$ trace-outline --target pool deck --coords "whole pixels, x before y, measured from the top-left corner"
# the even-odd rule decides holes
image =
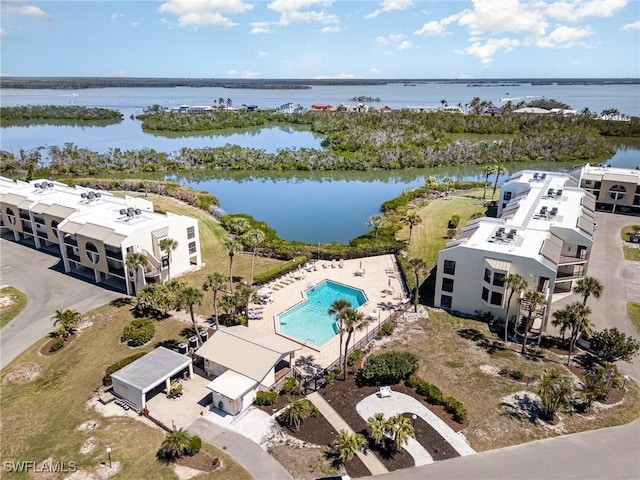
[[[268,285],[274,292],[271,296],[272,301],[265,304],[251,304],[250,309],[261,312],[262,320],[249,320],[249,328],[265,333],[276,333],[277,315],[292,307],[304,299],[303,291],[325,280],[330,280],[363,290],[369,300],[358,309],[367,317],[371,319],[371,326],[383,320],[408,297],[401,280],[393,254],[358,259],[338,261],[318,261],[309,268],[284,276]],[[316,368],[324,368],[339,357],[339,336],[337,335],[320,349],[307,346],[301,343],[302,349],[296,353],[296,360],[301,360]],[[366,328],[359,332],[354,332],[355,339],[350,342],[351,346],[368,333]],[[361,275],[355,274],[360,270],[360,265],[365,272]],[[296,278],[302,274],[304,278]]]

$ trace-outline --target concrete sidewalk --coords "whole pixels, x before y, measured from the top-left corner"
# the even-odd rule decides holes
[[[270,455],[257,444],[246,437],[200,417],[186,429],[191,433],[200,436],[202,440],[224,451],[241,465],[257,480],[294,480],[287,470]]]
[[[331,406],[318,392],[314,392],[306,397],[307,399],[313,403],[327,420],[338,432],[342,430],[346,431],[351,434],[355,433],[352,429]],[[356,453],[361,460],[373,475],[388,473],[388,471],[382,462],[371,452],[365,453],[358,451]]]

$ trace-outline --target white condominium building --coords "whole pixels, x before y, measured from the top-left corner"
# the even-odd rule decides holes
[[[490,314],[503,320],[510,313],[510,322],[516,321],[519,326],[527,314],[526,305],[509,309],[508,300],[510,292],[505,282],[508,275],[519,274],[527,281],[528,288],[543,293],[547,303],[535,312],[532,333],[542,333],[546,327],[552,295],[561,292],[569,292],[574,281],[585,277],[593,241],[595,200],[591,194],[578,187],[578,181],[570,174],[532,171],[517,172],[503,184],[498,207],[498,218],[482,218],[469,222],[460,232],[457,238],[449,243],[439,252],[434,302],[436,306],[456,312],[472,315]],[[513,307],[520,296],[514,294]]]
[[[580,187],[594,195],[596,199],[596,209],[605,211],[640,214],[640,166],[634,169],[587,165],[579,171]]]
[[[0,226],[5,237],[35,248],[49,251],[61,257],[65,272],[92,278],[96,283],[102,283],[133,294],[148,281],[164,282],[170,275],[174,277],[202,264],[197,220],[188,216],[154,213],[152,202],[143,198],[127,196],[117,197],[108,192],[70,186],[49,180],[22,182],[0,177]],[[126,260],[128,253],[140,253],[146,256],[148,263],[146,268],[140,267],[130,272]],[[169,237],[177,242],[177,248],[168,254],[160,249],[160,241]]]

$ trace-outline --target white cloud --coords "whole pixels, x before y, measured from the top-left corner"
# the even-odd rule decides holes
[[[126,71],[122,69],[119,69],[112,72],[111,76],[114,77],[125,77],[127,76]]]
[[[446,25],[441,22],[433,21],[424,24],[421,29],[417,30],[413,32],[414,35],[423,36],[438,36],[443,35],[446,31]]]
[[[451,21],[456,20],[459,25],[467,27],[471,35],[475,35],[487,33],[522,33],[538,35],[543,35],[548,24],[539,8],[532,8],[532,3],[522,3],[518,0],[502,0],[498,3],[494,0],[473,0],[474,10],[465,10],[456,16],[448,17]]]
[[[8,5],[5,12],[14,14],[28,16],[36,19],[49,21],[52,20],[52,17],[40,8],[35,6],[23,5],[19,6],[15,5]]]
[[[360,76],[355,74],[349,73],[340,73],[336,75],[320,75],[313,78],[320,79],[352,79],[363,78]]]
[[[278,25],[289,25],[295,23],[318,23],[328,25],[338,23],[338,16],[328,13],[323,9],[330,6],[333,2],[329,0],[275,0],[267,5],[267,8],[280,14]],[[308,10],[313,7],[319,7],[321,10]]]
[[[412,46],[411,42],[404,40],[398,44],[396,48],[399,50],[403,50],[410,49]]]
[[[379,36],[374,38],[373,41],[376,44],[380,46],[394,46],[398,50],[405,50],[410,48],[413,46],[411,42],[407,40],[405,34],[394,34],[387,36]],[[390,52],[385,52],[385,54],[390,54]]]
[[[380,5],[380,8],[369,14],[365,15],[365,18],[374,18],[378,16],[383,13],[394,11],[400,11],[405,10],[411,6],[412,6],[412,0],[383,0]]]
[[[255,22],[251,24],[252,28],[250,32],[250,34],[255,34],[270,33],[274,31],[270,29],[270,26],[269,22]]]
[[[636,30],[640,29],[640,20],[632,23],[626,24],[620,29],[623,30]]]
[[[341,31],[342,30],[340,27],[334,26],[326,26],[327,27],[323,27],[321,30],[322,33],[336,33]]]
[[[575,45],[577,41],[581,40],[593,35],[594,31],[589,27],[576,28],[564,26],[559,26],[552,31],[548,36],[540,39],[536,42],[536,46],[546,48],[556,48],[561,47],[566,48]]]
[[[379,36],[374,39],[374,43],[375,43],[381,46],[385,46],[389,44],[390,43],[388,39],[383,36]]]
[[[483,64],[491,63],[495,54],[501,51],[508,52],[512,51],[516,47],[520,45],[520,43],[517,39],[501,38],[499,39],[490,39],[484,43],[476,42],[461,50],[456,50],[456,53],[475,56],[481,59]]]
[[[236,70],[232,69],[226,72],[227,75],[231,76],[235,76],[239,73]]]
[[[138,26],[139,24],[139,22],[135,21],[134,21],[130,23],[130,27],[133,27],[134,28]]]
[[[265,51],[257,51],[258,57],[263,58],[269,57],[269,53]]]
[[[175,15],[178,19],[178,25],[181,27],[188,27],[213,26],[221,28],[228,28],[238,25],[224,15],[240,14],[253,9],[253,5],[246,3],[242,0],[169,0],[159,6],[159,12]]]
[[[8,31],[6,29],[2,28],[0,28],[0,37],[5,37],[8,33]]]
[[[370,73],[373,75],[377,76],[381,74],[381,71],[378,69],[374,67],[373,66],[370,70]]]
[[[117,12],[114,12],[111,16],[110,18],[112,22],[116,22],[125,15],[122,14]]]

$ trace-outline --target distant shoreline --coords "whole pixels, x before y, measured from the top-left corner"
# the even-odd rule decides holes
[[[157,78],[89,77],[14,77],[2,76],[0,80],[0,87],[18,89],[59,89],[63,90],[95,88],[131,88],[135,87],[154,88],[186,87],[197,88],[212,87],[246,89],[308,89],[314,86],[358,86],[396,84],[466,84],[470,86],[518,86],[523,84],[544,85],[640,85],[640,78],[528,78],[514,79],[510,78],[498,79],[249,79]]]

